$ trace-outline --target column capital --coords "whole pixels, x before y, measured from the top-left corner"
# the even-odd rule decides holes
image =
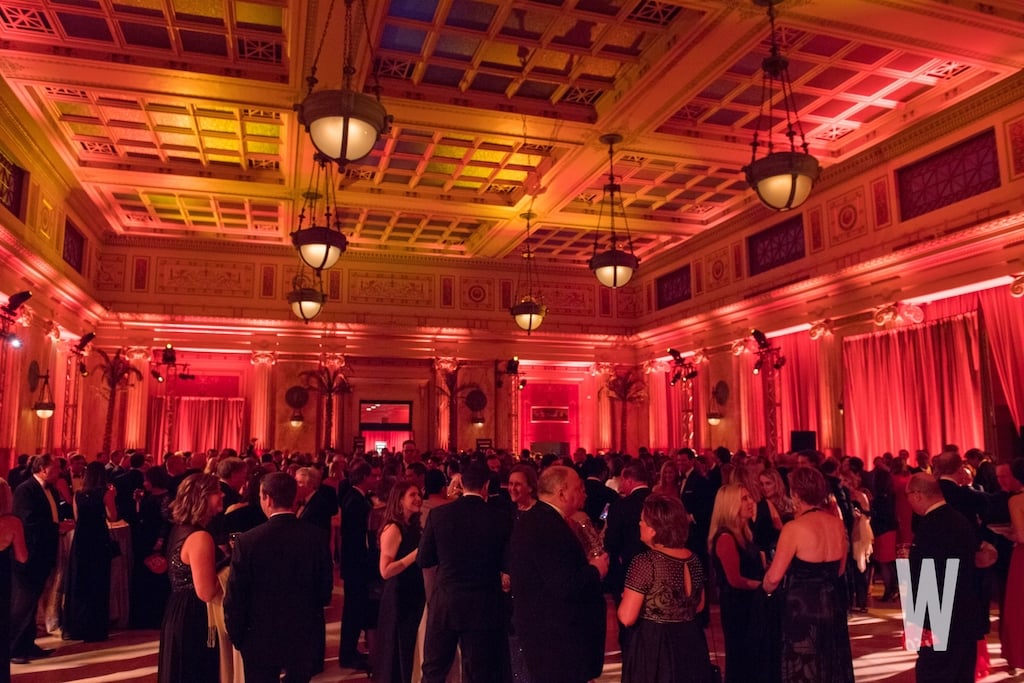
[[[134,363],[151,360],[150,359],[152,355],[150,348],[145,346],[127,346],[124,355],[130,361]]]
[[[253,366],[271,366],[276,365],[277,359],[277,354],[273,351],[252,351],[250,361]]]

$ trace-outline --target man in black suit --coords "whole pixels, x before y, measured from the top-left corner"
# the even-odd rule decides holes
[[[14,494],[13,513],[22,520],[29,557],[26,563],[14,562],[12,588],[10,658],[13,663],[25,663],[29,660],[49,656],[54,650],[44,650],[35,644],[37,606],[44,591],[47,580],[56,563],[61,525],[69,529],[74,525],[73,521],[59,522],[57,503],[59,497],[53,486],[60,474],[60,465],[50,454],[44,454],[31,459],[29,467],[31,475],[19,485]]]
[[[16,467],[12,468],[8,474],[7,480],[12,491],[16,490],[19,485],[29,477],[31,473],[29,467],[29,455],[22,453],[17,458],[17,463]]]
[[[233,644],[242,654],[245,678],[248,683],[278,683],[283,671],[285,683],[307,683],[322,663],[315,660],[322,655],[312,634],[324,629],[323,608],[330,603],[333,585],[330,550],[320,539],[320,530],[297,519],[293,511],[297,487],[295,480],[285,473],[270,473],[261,480],[260,504],[269,521],[239,536],[235,542],[224,604],[226,626]]]
[[[604,547],[610,559],[610,566],[607,573],[607,586],[617,605],[621,600],[626,575],[629,565],[634,557],[646,548],[640,539],[639,523],[645,499],[650,493],[646,468],[638,461],[633,461],[625,466],[620,477],[620,493],[623,497],[614,503],[609,510],[604,539]],[[622,652],[626,652],[629,640],[630,629],[619,622],[618,629],[618,639]]]
[[[501,509],[485,501],[491,472],[482,463],[473,463],[462,472],[463,496],[453,503],[432,509],[421,539],[417,561],[422,568],[438,567],[428,612],[421,679],[423,683],[443,683],[453,662],[457,644],[461,648],[464,683],[501,683],[507,645],[501,573],[504,553],[511,531],[511,518]]]
[[[601,581],[608,571],[609,561],[607,553],[588,558],[579,540],[566,520],[583,505],[585,493],[582,483],[574,470],[564,466],[551,466],[541,474],[538,484],[539,502],[522,516],[515,526],[510,547],[510,574],[513,599],[513,626],[521,644],[530,680],[548,683],[582,683],[599,677],[603,668],[606,610]]]
[[[366,669],[368,665],[367,655],[358,651],[358,642],[360,634],[370,622],[369,586],[375,569],[369,550],[368,537],[369,514],[372,506],[368,494],[376,488],[379,478],[379,471],[363,460],[352,466],[347,479],[339,485],[341,521],[340,534],[340,574],[344,584],[344,594],[339,647],[339,666],[345,668]]]
[[[618,501],[619,495],[605,485],[608,469],[604,460],[600,458],[589,458],[583,462],[581,476],[584,480],[586,499],[583,507],[584,511],[598,530],[604,529],[606,519],[601,514],[610,513],[611,505]]]
[[[979,544],[972,524],[945,501],[938,483],[929,473],[919,473],[912,476],[907,486],[907,495],[911,508],[920,518],[916,526],[909,557],[911,582],[914,592],[914,604],[922,601],[920,594],[922,563],[924,559],[933,559],[941,601],[944,605],[950,598],[941,593],[945,584],[946,560],[959,559],[946,650],[942,652],[933,646],[932,628],[935,624],[930,615],[924,615],[923,623],[918,624],[924,631],[916,665],[916,680],[920,683],[973,683],[978,638],[983,634],[978,616],[983,607],[976,591],[975,572],[975,553]],[[910,605],[904,605],[905,615],[910,613]]]
[[[715,493],[710,483],[695,467],[695,454],[692,449],[684,448],[677,452],[675,461],[682,477],[680,496],[685,508],[692,519],[693,525],[689,538],[694,539],[692,544],[688,542],[688,547],[700,557],[703,563],[707,558],[707,541],[714,503]]]
[[[138,511],[136,505],[137,495],[139,499],[144,492],[144,476],[143,467],[145,463],[145,453],[140,451],[133,451],[128,457],[129,469],[123,471],[111,481],[116,491],[115,503],[119,517],[134,527],[138,524]]]
[[[323,487],[320,483],[320,471],[314,467],[303,467],[296,471],[295,478],[298,488],[297,501],[297,515],[299,519],[314,524],[326,533],[325,541],[329,542],[329,536],[331,529],[332,519],[338,512],[338,504],[336,495],[330,487]]]

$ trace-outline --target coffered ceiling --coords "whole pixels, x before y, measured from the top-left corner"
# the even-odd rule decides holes
[[[524,232],[519,214],[531,207],[538,215],[534,243],[539,263],[585,263],[609,162],[598,136],[611,131],[625,136],[614,157],[637,253],[643,261],[739,214],[755,202],[742,177],[761,100],[761,60],[767,52],[768,20],[753,0],[367,0],[365,9],[374,58],[361,37],[355,83],[370,91],[376,82],[394,124],[368,158],[344,168],[339,185],[350,251],[490,259],[517,258]],[[311,169],[312,149],[292,107],[307,93],[307,79],[327,23],[317,74],[322,88],[340,84],[344,2],[281,0],[17,0],[0,2],[0,71],[13,96],[33,119],[104,221],[105,236],[189,237],[286,246]],[[795,98],[811,149],[826,168],[1024,68],[1024,9],[1017,0],[786,0],[777,10],[783,53],[789,58]]]

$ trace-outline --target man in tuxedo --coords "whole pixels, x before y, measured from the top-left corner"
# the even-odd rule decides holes
[[[608,571],[609,561],[607,553],[588,558],[578,538],[566,520],[583,505],[585,492],[582,482],[574,470],[564,466],[552,466],[542,472],[538,484],[539,502],[522,516],[514,529],[510,547],[510,574],[513,599],[513,626],[521,644],[530,680],[539,682],[584,683],[601,676],[604,654],[606,610],[601,581]]]
[[[680,497],[693,522],[690,538],[695,538],[693,545],[689,547],[700,556],[703,562],[707,557],[707,540],[714,503],[715,493],[710,483],[695,467],[695,454],[692,449],[684,448],[678,451],[675,460],[682,478],[680,489]]]
[[[12,587],[10,658],[13,663],[26,663],[30,660],[49,656],[54,650],[44,650],[35,644],[37,606],[45,588],[48,577],[55,567],[58,553],[59,535],[63,525],[68,529],[73,527],[74,521],[59,522],[57,505],[58,495],[52,486],[60,475],[60,465],[50,454],[33,457],[29,464],[30,476],[19,485],[14,494],[13,513],[22,520],[29,557],[26,563],[14,562]]]
[[[134,527],[138,525],[138,513],[136,502],[144,492],[144,476],[143,467],[145,463],[145,453],[140,451],[133,451],[127,458],[130,467],[111,480],[116,492],[115,502],[118,516]]]
[[[606,512],[610,513],[611,505],[618,501],[619,496],[604,484],[608,469],[604,460],[600,458],[588,458],[582,465],[582,474],[586,497],[583,509],[596,528],[600,530],[604,528],[606,520],[600,516]]]
[[[640,539],[639,524],[645,499],[650,493],[647,471],[641,462],[634,461],[624,466],[620,479],[620,493],[623,497],[610,506],[604,538],[604,547],[610,559],[610,566],[607,572],[607,586],[615,600],[616,606],[621,600],[626,573],[633,558],[646,548]],[[618,629],[618,639],[622,652],[626,652],[629,640],[630,629],[619,622]]]
[[[379,471],[363,460],[353,465],[346,480],[339,484],[341,521],[340,534],[340,574],[344,584],[344,596],[340,634],[339,653],[339,666],[345,668],[366,669],[368,665],[367,655],[358,651],[358,642],[360,634],[370,622],[370,604],[368,592],[374,569],[368,543],[369,516],[372,506],[368,494],[376,488],[380,476]]]
[[[338,504],[335,492],[329,487],[322,487],[320,472],[316,467],[303,467],[296,471],[295,475],[298,491],[296,500],[297,508],[297,517],[301,520],[312,523],[325,532],[325,542],[329,542],[329,536],[331,529],[332,519],[338,512]]]
[[[983,633],[979,620],[982,604],[976,591],[975,572],[975,553],[979,544],[973,525],[945,501],[937,481],[929,473],[919,473],[912,476],[907,486],[908,501],[915,514],[920,515],[915,531],[909,557],[911,578],[915,602],[920,602],[922,560],[933,559],[941,599],[944,604],[950,598],[942,594],[947,559],[959,559],[947,647],[946,651],[938,651],[933,647],[931,634],[932,622],[927,614],[921,626],[925,629],[916,665],[916,680],[920,683],[939,681],[947,683],[973,683],[977,640]]]
[[[498,507],[486,502],[490,472],[483,463],[473,463],[461,473],[464,494],[455,502],[432,509],[421,539],[417,561],[422,568],[438,567],[428,612],[421,679],[423,683],[443,683],[454,659],[457,644],[461,648],[464,683],[500,683],[503,679],[502,662],[507,659],[506,619],[501,578],[504,552],[511,532],[511,517]]]
[[[12,491],[16,490],[20,484],[26,480],[31,474],[29,463],[30,458],[28,454],[22,453],[17,458],[17,465],[9,471],[7,479],[8,483]]]
[[[278,683],[283,671],[285,683],[307,683],[322,663],[315,633],[324,631],[324,609],[331,601],[333,587],[331,558],[328,546],[322,542],[320,530],[297,519],[294,510],[297,484],[287,473],[270,473],[260,482],[260,504],[269,521],[239,536],[235,542],[224,603],[225,623],[233,644],[242,654],[245,678],[248,683]]]

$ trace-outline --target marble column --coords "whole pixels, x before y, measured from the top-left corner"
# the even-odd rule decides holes
[[[276,353],[268,351],[253,351],[250,360],[253,367],[253,373],[250,394],[250,436],[257,438],[257,448],[263,449],[272,447],[274,421],[273,416],[273,369],[277,361]]]
[[[125,448],[148,448],[146,443],[147,411],[149,392],[150,370],[149,364],[152,357],[150,347],[140,346],[130,346],[125,351],[125,356],[134,368],[139,371],[142,380],[133,379],[134,386],[125,392],[124,399],[126,406],[125,410],[124,443]],[[152,454],[159,459],[163,454]]]

